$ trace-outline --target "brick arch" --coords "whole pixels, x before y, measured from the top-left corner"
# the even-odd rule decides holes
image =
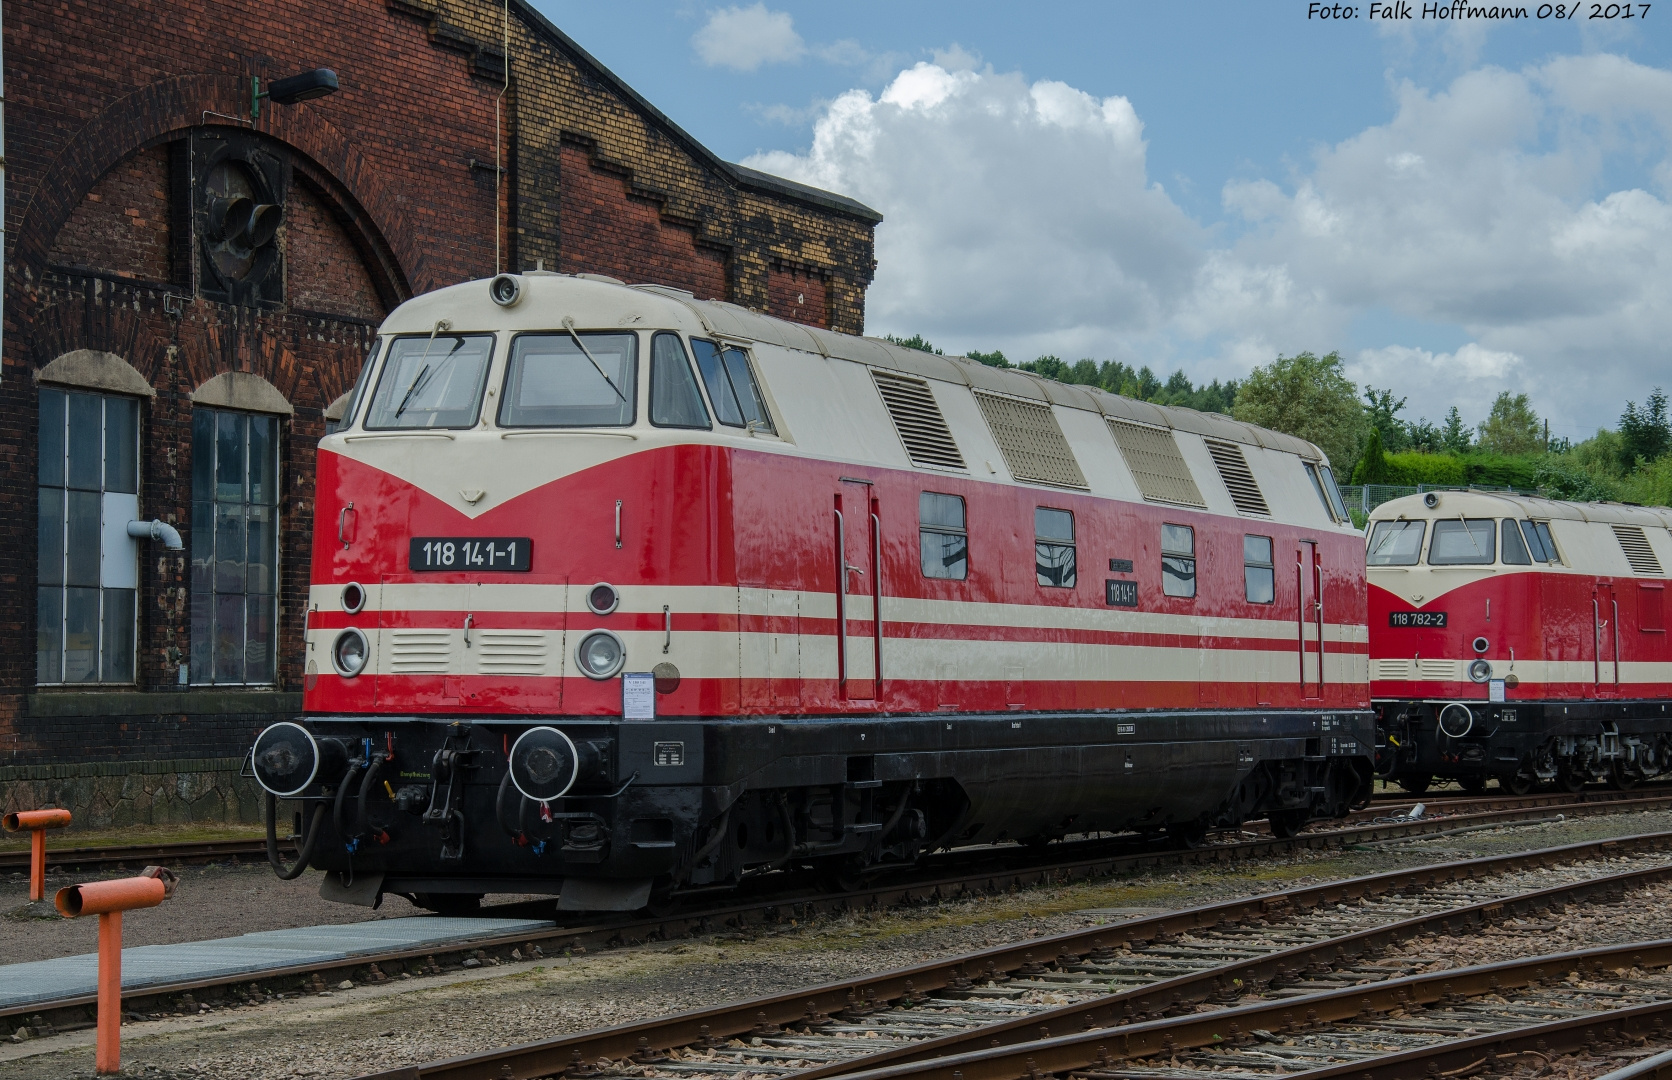
[[[37,373],[62,354],[88,349],[117,355],[138,371],[153,388],[167,389],[171,380],[165,370],[169,342],[156,336],[148,320],[130,304],[93,303],[91,282],[77,290],[39,296],[39,304],[30,317],[30,333],[10,336],[11,341],[26,343],[29,370]]]
[[[286,144],[304,158],[297,170],[327,199],[375,274],[383,276],[395,302],[437,285],[393,192],[347,138],[322,115],[318,106],[269,107],[255,126],[237,125],[204,113],[240,114],[247,106],[247,82],[236,77],[190,74],[153,83],[109,105],[78,132],[46,170],[21,212],[13,258],[33,278],[38,281],[53,241],[86,191],[114,166],[136,150],[164,141],[170,136],[205,126],[223,126],[259,132]]]

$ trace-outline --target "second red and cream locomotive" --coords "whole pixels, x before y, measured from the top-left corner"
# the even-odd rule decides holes
[[[1362,544],[1316,446],[1241,423],[785,322],[671,289],[532,272],[443,289],[404,304],[389,317],[339,429],[320,443],[304,715],[259,736],[252,766],[272,797],[297,801],[311,863],[330,872],[329,895],[365,901],[392,890],[447,909],[492,892],[557,892],[564,907],[630,909],[683,887],[725,884],[784,866],[823,865],[844,872],[946,846],[1120,829],[1191,838],[1257,816],[1290,833],[1311,817],[1339,815],[1368,797],[1372,771]]]
[[[1440,491],[1405,497],[1379,506],[1370,519],[1367,545],[1371,691],[1379,720],[1378,772],[1414,791],[1423,791],[1435,777],[1458,780],[1468,790],[1483,790],[1489,779],[1518,794],[1545,782],[1575,790],[1592,780],[1627,787],[1672,769],[1672,655],[1665,615],[1666,566],[1672,565],[1672,511],[1600,503],[1574,503],[1473,491]]]

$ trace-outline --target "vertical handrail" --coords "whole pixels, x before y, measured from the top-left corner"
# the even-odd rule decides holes
[[[1315,620],[1318,636],[1318,677],[1319,697],[1323,698],[1325,681],[1324,602],[1323,585],[1318,547],[1315,543],[1312,547],[1312,555],[1314,586],[1314,600]]]
[[[882,657],[883,624],[881,612],[882,586],[880,521],[879,515],[873,512],[870,516],[872,532],[872,553],[874,644],[875,661],[874,666],[875,694],[880,697],[882,690],[883,668]]]
[[[1614,682],[1617,690],[1620,684],[1620,660],[1619,615],[1617,599],[1610,598],[1613,611],[1613,652]]]
[[[1593,679],[1594,685],[1600,687],[1600,607],[1597,598],[1593,594]]]
[[[671,647],[671,609],[670,605],[664,605],[663,611],[664,631],[665,637],[662,649],[663,654],[669,654]]]
[[[1298,668],[1299,685],[1304,696],[1306,682],[1305,673],[1305,646],[1304,635],[1305,621],[1304,560],[1301,550],[1297,547],[1296,556],[1297,613],[1297,643],[1299,670]]]
[[[842,511],[835,509],[836,538],[836,613],[838,644],[838,681],[840,692],[845,696],[848,673],[848,649],[845,600],[847,573],[847,561],[845,555],[845,525]]]

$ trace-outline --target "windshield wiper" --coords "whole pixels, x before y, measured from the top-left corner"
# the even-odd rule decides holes
[[[620,400],[625,403],[626,399],[624,394],[586,347],[584,343],[574,328],[574,321],[572,317],[566,316],[561,323],[595,369],[617,395]]]
[[[404,395],[393,416],[397,419],[401,416],[413,395],[426,380],[427,376],[431,369],[427,362],[421,369]]]

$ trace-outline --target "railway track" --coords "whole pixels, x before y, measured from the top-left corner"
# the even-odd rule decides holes
[[[1456,831],[1558,820],[1558,816],[1672,809],[1672,791],[1663,794],[1550,801],[1536,797],[1519,798],[1511,808],[1489,801],[1493,809],[1414,819],[1386,815],[1287,838],[1257,837],[1181,850],[1141,849],[1100,840],[1056,845],[1040,854],[1015,846],[937,856],[915,874],[893,876],[841,891],[791,878],[787,887],[751,894],[728,893],[706,903],[648,918],[620,918],[552,927],[544,932],[482,936],[454,949],[401,950],[240,975],[184,979],[123,994],[124,1009],[140,1015],[177,1010],[182,1000],[260,1000],[276,995],[314,992],[343,980],[378,981],[404,973],[419,976],[460,969],[467,959],[489,964],[517,956],[536,956],[701,935],[857,909],[870,909],[1091,879],[1170,865],[1233,864],[1280,854],[1445,835]],[[94,996],[84,995],[0,1010],[0,1019],[23,1015],[57,1031],[92,1025]],[[499,905],[484,912],[509,915],[528,905]]]
[[[375,1074],[375,1080],[492,1080],[546,1076],[771,1078],[792,1075],[801,1080],[852,1074],[853,1080],[912,1077],[953,1080],[1003,1080],[1101,1065],[1112,1031],[1139,1032],[1177,1013],[1185,1023],[1202,1007],[1221,1011],[1251,992],[1280,1004],[1317,996],[1316,987],[1368,980],[1403,985],[1416,965],[1377,965],[1371,957],[1417,935],[1463,932],[1559,905],[1608,898],[1672,880],[1672,833],[1437,865],[1228,902],[1007,946],[882,974],[524,1046]],[[1583,864],[1600,859],[1628,860],[1631,866],[1602,872]],[[1034,1048],[1072,1046],[1047,1065]]]

